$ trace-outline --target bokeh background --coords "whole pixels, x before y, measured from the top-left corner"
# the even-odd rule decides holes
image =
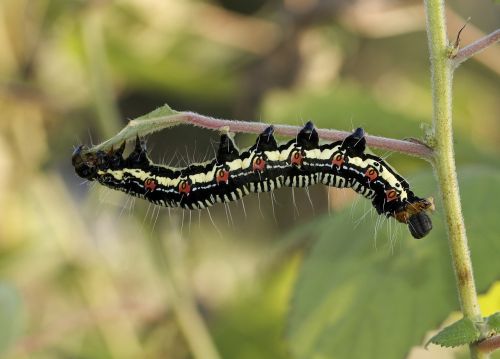
[[[439,202],[434,219],[436,228],[424,241],[412,240],[406,228],[374,215],[369,203],[350,192],[316,186],[306,191],[285,189],[247,199],[243,202],[192,213],[158,208],[82,180],[74,174],[69,158],[75,145],[101,142],[115,134],[127,121],[167,103],[177,110],[189,110],[224,118],[300,125],[311,119],[319,127],[347,130],[362,126],[371,134],[396,138],[422,138],[432,116],[428,53],[422,2],[402,0],[212,0],[4,0],[0,2],[0,354],[10,358],[408,358],[464,358],[464,351],[421,346],[440,326],[460,316]],[[454,116],[456,154],[471,247],[484,316],[500,310],[500,231],[499,225],[500,171],[500,49],[496,46],[460,66],[454,78]],[[177,166],[210,158],[217,144],[217,133],[183,126],[147,138],[154,160]],[[471,18],[461,37],[464,45],[499,27],[500,7],[490,0],[447,1],[450,39]],[[388,159],[415,186],[417,195],[439,197],[429,163],[403,155],[374,151]],[[252,145],[255,135],[236,135],[239,146]]]

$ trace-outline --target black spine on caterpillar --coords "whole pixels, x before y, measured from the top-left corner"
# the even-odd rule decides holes
[[[240,153],[227,133],[222,135],[216,157],[207,163],[192,164],[185,168],[174,168],[153,164],[148,157],[145,143],[137,136],[134,149],[127,158],[123,158],[125,143],[116,150],[89,152],[82,146],[78,147],[73,154],[72,161],[78,175],[89,180],[95,180],[108,187],[142,198],[159,205],[192,209],[201,209],[220,203],[237,200],[250,193],[271,191],[284,186],[295,187],[305,187],[320,183],[336,187],[350,187],[371,201],[377,212],[407,225],[413,237],[422,239],[433,227],[427,212],[433,209],[432,199],[419,198],[411,191],[408,182],[403,178],[381,158],[365,152],[366,143],[363,129],[359,128],[342,141],[319,145],[319,136],[312,122],[308,122],[295,139],[278,146],[273,135],[274,130],[272,126],[265,129],[258,137],[255,144],[247,150]]]

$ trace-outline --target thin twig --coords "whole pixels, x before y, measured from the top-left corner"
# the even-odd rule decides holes
[[[500,349],[500,335],[499,335],[492,337],[488,338],[477,344],[477,346],[478,350],[484,353],[490,353],[496,350]]]
[[[181,124],[189,124],[207,129],[218,130],[222,128],[229,128],[229,131],[236,133],[260,133],[269,125],[263,123],[227,120],[214,118],[191,112],[178,112],[171,115],[148,118],[142,118],[130,121],[116,136],[90,149],[92,151],[103,150],[127,140],[132,139],[137,135],[143,136],[147,134],[159,131],[166,128]],[[433,154],[432,149],[421,143],[367,135],[366,140],[368,145],[375,148],[399,152],[419,157],[425,159],[430,159]],[[342,140],[350,134],[349,132],[327,129],[317,129],[320,138],[331,141]],[[288,125],[274,125],[275,133],[279,135],[295,137],[302,127]]]
[[[457,66],[471,57],[499,41],[500,41],[500,29],[498,29],[478,40],[467,46],[457,52],[456,56],[453,57],[454,66]]]

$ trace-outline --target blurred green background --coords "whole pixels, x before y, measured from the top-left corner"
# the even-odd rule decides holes
[[[412,240],[406,228],[376,216],[367,201],[345,191],[316,186],[306,191],[285,189],[247,199],[243,202],[192,213],[155,207],[82,180],[75,175],[69,159],[74,146],[99,142],[113,135],[131,119],[167,103],[177,110],[190,110],[217,117],[299,125],[311,119],[319,127],[349,130],[361,126],[370,134],[398,138],[421,138],[432,117],[428,53],[423,9],[420,1],[359,0],[200,1],[188,0],[2,0],[0,10],[0,353],[9,358],[406,358],[463,358],[465,351],[420,346],[445,322],[457,317],[458,303],[439,203],[434,219],[436,229],[423,241]],[[500,158],[500,52],[498,47],[489,49],[461,66],[455,74],[454,109],[456,156],[476,277],[484,316],[500,310],[500,248]],[[181,126],[148,138],[154,160],[179,166],[212,157],[218,134]],[[468,17],[472,19],[461,37],[464,45],[499,27],[500,8],[491,1],[448,0],[448,30],[452,39]],[[377,150],[413,184],[418,195],[439,197],[428,162]],[[240,147],[252,144],[256,136],[236,135]]]

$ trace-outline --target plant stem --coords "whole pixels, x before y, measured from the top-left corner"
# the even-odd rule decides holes
[[[170,265],[165,245],[160,238],[149,240],[152,255],[156,261],[162,284],[165,289],[166,298],[174,313],[180,329],[191,351],[193,358],[198,359],[221,359],[204,320],[198,310],[195,299],[187,286],[183,287],[175,277],[174,272]],[[180,235],[175,226],[175,222],[171,222],[174,228],[170,236],[176,236]],[[183,268],[177,268],[178,272]],[[181,238],[176,239],[181,241]]]
[[[496,350],[500,349],[500,335],[496,335],[498,336],[491,337],[486,339],[478,344],[478,348],[481,352],[486,353],[490,353]]]
[[[427,29],[431,66],[433,106],[433,117],[435,136],[435,151],[434,164],[442,199],[447,227],[448,237],[458,289],[461,308],[464,316],[474,321],[481,321],[481,314],[478,302],[473,274],[472,264],[469,251],[461,206],[454,156],[452,122],[452,83],[453,71],[452,64],[448,57],[450,48],[447,39],[444,0],[425,0],[425,5],[427,24]],[[471,359],[488,358],[487,354],[481,353],[477,350],[476,345],[470,345]]]
[[[118,134],[106,141],[90,149],[90,153],[99,150],[104,150],[114,145],[118,145],[122,142],[134,138],[138,135],[142,136],[181,124],[189,124],[207,129],[218,130],[225,128],[231,132],[240,133],[260,133],[269,125],[264,123],[228,120],[210,117],[191,112],[178,112],[172,111],[172,114],[135,119],[130,121]],[[433,153],[431,148],[422,143],[367,135],[366,140],[368,145],[375,148],[399,152],[419,157],[425,159],[430,159]],[[342,140],[350,134],[349,132],[327,129],[317,129],[320,138],[328,140]],[[296,136],[301,128],[297,126],[283,125],[274,125],[275,130],[275,134],[286,136]]]

